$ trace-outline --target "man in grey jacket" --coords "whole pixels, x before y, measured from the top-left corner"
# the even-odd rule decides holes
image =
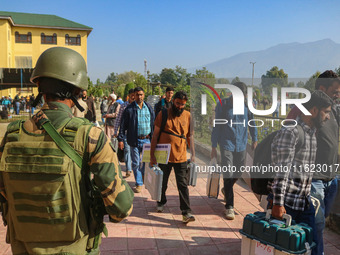
[[[109,105],[107,111],[107,112],[104,116],[105,119],[106,117],[105,128],[105,133],[111,140],[114,134],[114,130],[115,120],[119,112],[120,106],[121,105],[117,102],[116,101],[117,96],[115,94],[111,94],[109,97]]]

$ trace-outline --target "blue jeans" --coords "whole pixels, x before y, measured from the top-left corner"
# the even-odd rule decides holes
[[[327,218],[330,212],[332,206],[337,194],[338,181],[336,178],[331,181],[313,180],[311,188],[311,195],[316,198],[320,201],[320,207],[316,216],[315,221],[317,237],[318,245],[318,254],[323,254],[323,233],[325,226],[325,218]]]
[[[105,118],[102,116],[106,115],[107,112],[103,112],[101,116],[102,122],[104,126],[105,123]]]
[[[35,107],[31,107],[31,115],[33,115],[35,110]]]
[[[131,162],[132,168],[136,182],[136,186],[142,186],[143,184],[143,179],[145,168],[145,163],[142,163],[141,160],[141,153],[143,148],[143,144],[150,144],[150,140],[148,139],[138,139],[138,145],[139,146],[135,147],[130,146]]]
[[[124,139],[124,159],[126,166],[126,171],[131,171],[132,169],[131,164],[131,160],[130,147],[127,143],[126,139]]]
[[[15,104],[16,108],[16,115],[19,115],[20,111],[20,102],[16,102]]]
[[[316,244],[316,246],[312,251],[312,255],[322,255],[322,253],[318,253],[318,245],[317,234],[315,230],[315,210],[313,205],[310,200],[308,207],[307,205],[304,211],[302,211],[294,210],[286,206],[285,207],[286,213],[292,216],[292,218],[297,224],[301,223],[305,223],[309,225],[313,230],[313,240]]]

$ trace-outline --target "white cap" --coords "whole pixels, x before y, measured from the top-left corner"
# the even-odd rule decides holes
[[[117,96],[114,94],[110,94],[110,97],[115,100],[117,99]]]

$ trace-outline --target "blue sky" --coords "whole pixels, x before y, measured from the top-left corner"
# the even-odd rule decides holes
[[[340,14],[340,1],[332,0],[319,1],[309,0],[262,1],[250,0],[246,1],[212,0],[180,0],[143,0],[95,1],[91,0],[74,1],[70,0],[46,1],[36,0],[30,1],[0,0],[0,9],[4,11],[11,11],[57,15],[94,28],[88,39],[88,70],[91,80],[95,82],[98,77],[103,82],[109,73],[113,72],[118,73],[131,70],[144,73],[144,59],[148,60],[148,68],[151,73],[159,72],[165,67],[172,68],[178,65],[188,68],[204,65],[242,52],[262,50],[281,43],[297,42],[304,43],[328,38],[340,44],[339,18]]]

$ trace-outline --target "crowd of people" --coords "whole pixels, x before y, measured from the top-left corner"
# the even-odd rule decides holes
[[[191,142],[190,125],[191,121],[190,112],[184,110],[188,98],[186,94],[181,91],[174,94],[174,90],[171,86],[166,88],[165,97],[161,97],[160,101],[153,107],[145,101],[145,93],[142,87],[137,87],[134,89],[129,89],[125,103],[113,93],[107,97],[103,97],[100,107],[105,132],[109,139],[114,143],[114,139],[118,139],[118,145],[120,150],[124,151],[124,159],[126,166],[126,177],[129,177],[133,172],[135,179],[135,185],[134,192],[140,193],[144,184],[145,163],[141,163],[141,155],[144,144],[151,144],[151,166],[156,165],[157,161],[154,155],[155,148],[158,143],[167,143],[171,144],[171,149],[168,164],[158,164],[164,174],[162,186],[162,198],[157,205],[157,211],[162,212],[166,203],[166,194],[168,179],[173,168],[175,172],[177,185],[180,197],[180,207],[183,217],[183,222],[187,223],[196,219],[191,213],[189,197],[187,161],[186,149],[187,151],[187,143],[191,145],[192,157],[192,161],[194,158],[194,146]],[[94,106],[93,100],[86,99],[86,103],[85,112]],[[166,109],[166,121],[162,131],[161,129],[162,119]],[[93,114],[89,114],[89,119],[85,114],[85,118],[95,123],[95,118]],[[84,100],[85,90],[83,96],[80,100]]]
[[[9,125],[5,137],[0,146],[0,204],[4,223],[7,227],[7,236],[14,254],[98,254],[101,235],[105,230],[103,215],[108,214],[111,222],[119,222],[132,213],[134,192],[141,193],[144,184],[145,164],[141,160],[143,145],[150,144],[150,166],[158,165],[163,172],[161,199],[155,205],[157,212],[162,213],[168,200],[166,194],[170,173],[174,168],[183,222],[188,223],[196,220],[191,210],[188,185],[187,148],[190,148],[191,162],[196,162],[191,113],[184,109],[189,97],[185,92],[168,87],[164,97],[153,107],[145,101],[145,93],[142,87],[130,88],[125,102],[113,92],[102,100],[100,108],[104,129],[98,125],[94,98],[87,95],[88,80],[86,73],[86,63],[80,54],[68,48],[56,47],[45,51],[38,60],[30,80],[40,88],[36,99],[33,94],[28,100],[18,95],[12,100],[5,97],[0,101],[4,108],[19,107],[22,101],[30,102],[32,110],[43,97],[45,103],[40,110],[27,121],[20,120]],[[323,233],[325,226],[325,219],[329,214],[337,192],[338,184],[335,171],[323,171],[316,174],[308,170],[314,165],[335,166],[338,162],[338,156],[340,113],[334,102],[340,98],[340,79],[333,71],[324,71],[316,81],[315,89],[309,101],[302,105],[311,113],[305,115],[295,106],[286,117],[297,122],[296,126],[283,126],[277,133],[271,144],[271,162],[273,166],[286,167],[289,171],[277,172],[272,180],[268,182],[268,205],[274,217],[281,219],[285,213],[290,214],[296,223],[305,223],[314,229],[313,240],[316,244],[311,254],[323,255]],[[235,166],[237,171],[223,173],[223,193],[225,197],[225,216],[227,220],[235,220],[233,186],[241,176],[240,168],[244,166],[249,132],[253,151],[257,148],[257,128],[253,125],[222,125],[213,127],[211,138],[211,158],[217,158],[217,146],[219,145],[222,166]],[[216,105],[215,118],[231,120],[235,123],[245,123],[254,118],[246,106],[242,115],[233,114],[233,95]],[[135,181],[133,191],[121,174],[116,154],[118,149],[123,151],[127,178],[133,173]],[[171,144],[168,164],[158,163],[155,154],[157,144]],[[246,84],[237,81],[236,85],[246,97]],[[316,213],[312,201],[312,196],[319,201],[320,207]],[[54,64],[52,69],[47,65],[52,59]],[[113,146],[115,139],[119,148]]]
[[[124,160],[126,164],[126,178],[133,173],[135,178],[135,192],[141,192],[144,181],[145,164],[141,162],[142,145],[151,143],[151,166],[158,163],[154,155],[155,148],[158,143],[171,143],[171,150],[168,164],[159,164],[163,173],[162,194],[161,199],[157,204],[157,211],[162,212],[167,201],[166,194],[168,180],[170,173],[174,169],[184,223],[196,220],[191,212],[189,194],[186,150],[188,144],[191,151],[193,160],[195,155],[190,128],[191,119],[189,112],[183,109],[188,99],[184,92],[177,92],[174,96],[174,88],[168,87],[165,94],[153,108],[144,100],[145,93],[142,88],[138,87],[129,91],[126,101],[122,103],[117,100],[117,96],[113,93],[108,98],[104,97],[100,107],[106,135],[112,139],[119,139],[119,149],[124,150]],[[302,166],[322,164],[329,166],[338,162],[339,120],[338,108],[336,103],[340,95],[340,79],[333,71],[326,71],[320,75],[316,82],[316,90],[312,95],[311,100],[303,106],[311,112],[311,116],[302,114],[297,107],[292,108],[286,119],[295,119],[298,124],[295,128],[283,127],[278,133],[272,143],[272,165],[285,166],[289,165]],[[337,181],[334,171],[321,174],[302,173],[298,175],[292,172],[277,174],[269,187],[268,206],[272,211],[274,217],[281,218],[284,213],[289,213],[297,223],[303,222],[314,228],[314,241],[317,245],[312,254],[323,254],[323,231],[325,227],[325,218],[329,215],[331,207],[337,193]],[[239,125],[234,128],[224,124],[224,128],[214,127],[211,135],[212,147],[211,158],[217,158],[217,144],[220,149],[222,166],[234,166],[238,169],[245,164],[245,160],[248,131],[252,140],[251,148],[255,151],[257,144],[257,128],[253,126],[245,126]],[[224,186],[221,190],[225,197],[225,218],[231,220],[235,219],[233,186],[241,176],[241,170],[234,173],[228,172],[223,172],[223,180]],[[215,111],[216,118],[229,119],[236,123],[248,122],[253,116],[246,106],[244,115],[233,115],[233,96],[223,99],[222,105],[218,104]],[[321,205],[316,215],[311,202],[311,195],[319,200]],[[246,85],[240,81],[235,84],[246,96]],[[278,118],[280,106],[280,99],[273,115]],[[299,147],[298,142],[303,133],[305,143]],[[166,123],[162,130],[162,118],[165,113]]]
[[[22,96],[19,92],[14,98],[13,100],[11,96],[12,95],[6,96],[4,96],[0,99],[1,111],[5,113],[2,116],[8,115],[8,113],[12,113],[18,115],[20,114],[20,111],[30,112],[33,116],[33,114],[36,108],[32,106],[33,101],[34,103],[35,97],[33,93],[29,96]]]
[[[288,213],[296,223],[305,223],[313,228],[313,240],[316,244],[311,254],[323,254],[324,249],[323,240],[323,233],[325,226],[325,220],[329,215],[336,196],[338,187],[337,172],[339,140],[339,127],[340,119],[339,108],[336,103],[340,96],[340,79],[331,69],[321,73],[316,81],[315,88],[310,100],[303,105],[311,114],[306,116],[295,106],[289,113],[286,119],[296,121],[297,125],[282,127],[275,136],[271,144],[271,165],[287,169],[289,171],[280,171],[274,175],[274,179],[268,182],[268,208],[272,209],[272,215],[276,218],[282,219],[283,214]],[[239,168],[245,164],[246,147],[249,128],[252,144],[252,150],[257,148],[257,129],[252,125],[237,125],[233,127],[229,125],[220,125],[213,128],[211,139],[212,143],[211,158],[217,157],[217,144],[220,148],[221,160],[221,166],[236,166],[237,172],[223,172],[224,186],[221,191],[225,196],[225,215],[228,220],[235,219],[233,186],[242,173]],[[253,116],[246,106],[244,115],[233,115],[233,96],[223,100],[222,106],[218,104],[215,111],[215,118],[231,120],[235,123],[247,123]],[[312,201],[312,197],[319,201],[320,207],[316,214]],[[246,94],[246,84],[239,82],[234,85],[238,87]]]

